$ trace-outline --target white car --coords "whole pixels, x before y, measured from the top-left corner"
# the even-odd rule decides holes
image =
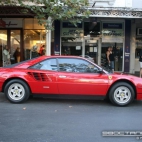
[[[94,62],[94,59],[91,57],[87,55],[80,55],[80,57],[82,57],[86,58],[91,61]]]

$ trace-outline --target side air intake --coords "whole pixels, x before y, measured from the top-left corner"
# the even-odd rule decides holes
[[[29,72],[28,71],[28,75],[29,75],[35,79],[35,80],[40,81],[51,81],[51,80],[48,76],[47,74],[43,73]]]

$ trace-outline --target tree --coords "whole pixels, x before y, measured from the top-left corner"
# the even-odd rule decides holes
[[[4,0],[0,0],[0,4],[2,5],[11,6],[18,6],[23,7],[27,9],[30,9],[34,14],[35,12],[35,17],[40,25],[44,25],[45,27],[45,29],[49,30],[53,29],[53,21],[56,20],[62,20],[62,21],[66,20],[69,22],[70,22],[75,25],[75,26],[85,18],[89,17],[90,13],[88,9],[87,8],[88,4],[88,0]]]

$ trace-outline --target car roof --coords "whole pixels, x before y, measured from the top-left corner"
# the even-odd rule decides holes
[[[59,56],[57,56],[53,55],[55,56],[51,55],[53,56],[49,56],[43,55],[45,56],[41,56],[27,60],[17,63],[9,65],[3,68],[28,68],[28,67],[37,63],[46,59],[51,58],[78,58],[82,59],[82,57],[76,56],[63,56],[65,55]]]

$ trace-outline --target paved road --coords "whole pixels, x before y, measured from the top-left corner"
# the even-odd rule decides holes
[[[102,131],[109,130],[109,131],[118,130],[122,130],[126,131],[127,130],[132,131],[137,130],[142,130],[142,101],[136,101],[128,107],[116,107],[104,101],[96,101],[74,100],[65,100],[45,99],[41,99],[33,98],[29,99],[26,103],[22,104],[11,104],[5,99],[4,94],[0,94],[0,142],[115,142],[131,142],[142,141],[142,140],[136,140],[136,137],[102,137]]]

